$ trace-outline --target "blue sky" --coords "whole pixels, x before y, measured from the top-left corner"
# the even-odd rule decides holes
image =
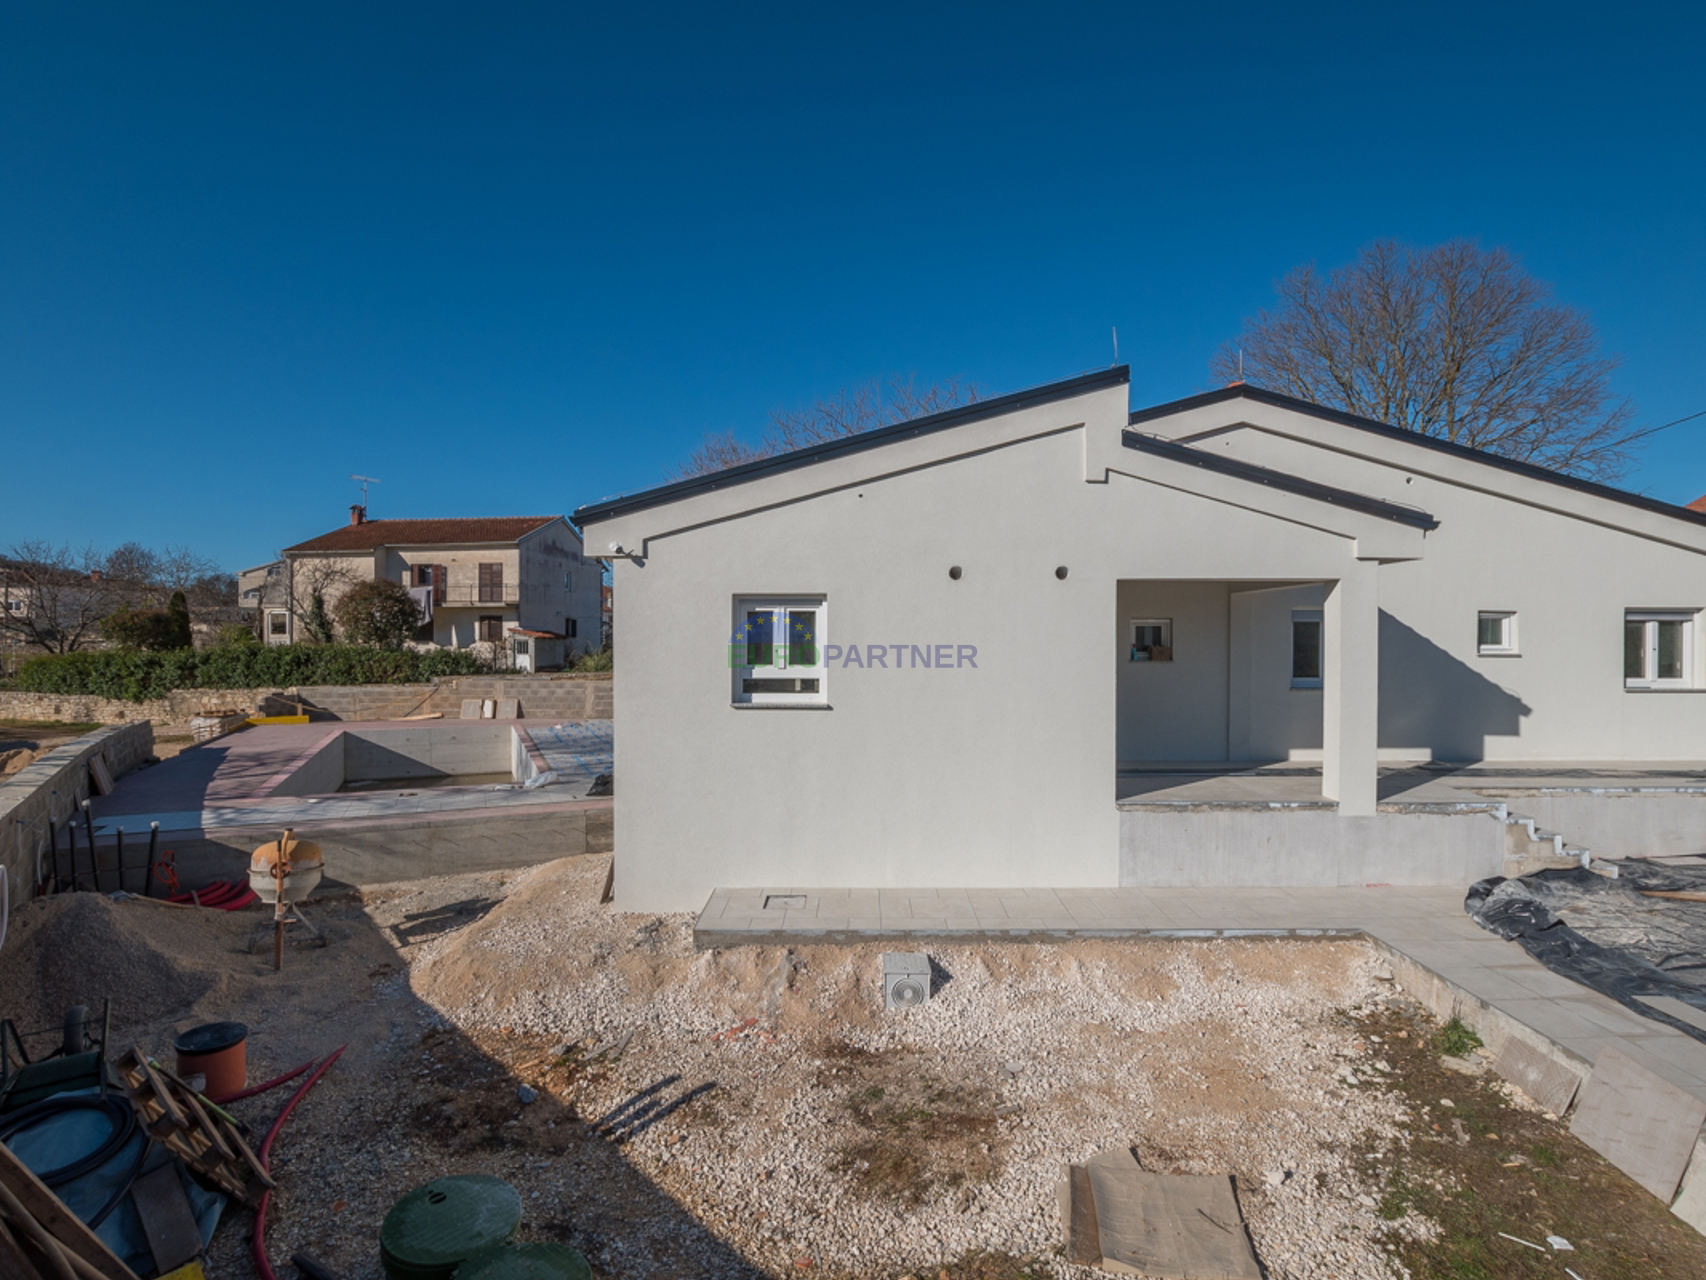
[[[583,6],[564,4],[14,4],[0,8],[0,473],[0,549],[22,538],[191,545],[234,569],[341,522],[358,493],[349,473],[375,475],[374,516],[549,514],[659,482],[708,430],[759,434],[768,413],[885,374],[968,378],[997,393],[1108,365],[1115,325],[1139,406],[1206,389],[1208,359],[1295,264],[1338,264],[1377,236],[1428,244],[1459,235],[1506,247],[1590,318],[1624,364],[1616,383],[1651,425],[1706,408],[1706,114],[1697,65],[1706,25],[1699,5],[1373,4],[753,6]],[[1706,494],[1706,418],[1655,439],[1628,485],[1671,501]]]

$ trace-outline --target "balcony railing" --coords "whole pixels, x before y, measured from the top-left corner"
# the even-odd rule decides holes
[[[445,589],[444,597],[437,607],[515,606],[519,603],[519,584],[505,583],[497,586],[460,585],[450,584]]]

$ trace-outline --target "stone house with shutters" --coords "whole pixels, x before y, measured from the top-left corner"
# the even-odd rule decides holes
[[[261,634],[268,643],[289,643],[298,637],[312,592],[319,588],[330,610],[340,594],[359,581],[384,579],[401,583],[414,595],[424,615],[416,646],[484,649],[503,665],[531,671],[560,665],[578,653],[598,647],[601,638],[602,574],[599,564],[584,557],[580,533],[563,517],[368,519],[364,506],[354,505],[347,525],[283,550],[281,579],[262,609]]]

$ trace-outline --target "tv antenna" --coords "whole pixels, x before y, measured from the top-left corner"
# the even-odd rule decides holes
[[[368,485],[382,482],[376,478],[363,475],[353,474],[349,478],[361,482],[362,496],[362,504],[364,511],[368,503]]]
[[[1117,326],[1111,326],[1113,346],[1113,364],[1117,366],[1119,362],[1117,331]]]

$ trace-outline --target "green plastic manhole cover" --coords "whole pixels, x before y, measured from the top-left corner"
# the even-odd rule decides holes
[[[549,1243],[507,1244],[493,1252],[466,1262],[456,1272],[455,1280],[591,1280],[591,1270],[585,1258],[578,1252],[565,1246]]]
[[[438,1179],[412,1191],[400,1199],[387,1214],[381,1229],[381,1256],[386,1273],[394,1280],[449,1280],[457,1267],[475,1254],[506,1242],[518,1227],[522,1211],[519,1193],[503,1179],[484,1175],[464,1175]]]

